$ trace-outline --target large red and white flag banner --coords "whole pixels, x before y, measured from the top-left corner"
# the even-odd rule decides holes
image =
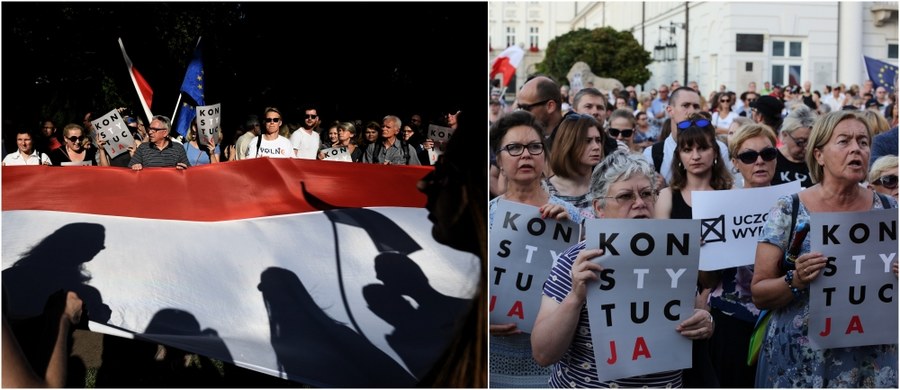
[[[477,257],[434,242],[424,196],[414,186],[431,167],[389,166],[292,159],[252,159],[183,169],[149,168],[138,172],[115,167],[2,167],[2,239],[3,291],[11,318],[39,315],[48,296],[59,288],[77,291],[86,304],[91,330],[154,341],[280,377],[322,387],[411,387],[430,369],[445,348],[477,289],[480,265]]]

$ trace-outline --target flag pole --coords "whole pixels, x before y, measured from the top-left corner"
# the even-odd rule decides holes
[[[133,65],[125,50],[121,37],[119,37],[118,40],[123,56],[129,69],[129,75],[134,85],[138,95],[141,104],[148,121],[152,118],[152,114],[149,107],[147,102],[146,102],[140,87],[138,81],[135,76],[135,70],[133,69]],[[142,77],[142,82],[147,83],[143,79]]]

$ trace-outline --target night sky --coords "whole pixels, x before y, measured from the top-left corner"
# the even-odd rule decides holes
[[[206,104],[221,103],[225,131],[231,131],[249,114],[261,115],[265,106],[278,106],[288,119],[306,104],[315,104],[324,123],[338,120],[376,120],[393,113],[405,120],[413,113],[423,113],[426,119],[436,119],[448,111],[462,109],[465,123],[486,123],[486,3],[283,3],[253,3],[232,3],[241,10],[235,26],[197,29],[194,35],[203,35]],[[173,55],[160,36],[181,37],[183,51],[190,50],[198,37],[184,37],[172,31],[162,32],[171,18],[203,18],[210,3],[2,3],[2,111],[5,135],[9,126],[36,126],[39,119],[48,115],[79,123],[84,111],[107,112],[114,107],[93,107],[98,96],[113,88],[136,109],[140,107],[116,40],[122,36],[129,57],[154,90],[153,114],[172,115],[189,55]],[[100,68],[109,76],[105,82],[95,75]],[[85,10],[100,8],[99,17]],[[68,8],[77,10],[74,18]]]

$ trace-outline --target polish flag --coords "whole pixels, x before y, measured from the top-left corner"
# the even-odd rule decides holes
[[[153,92],[149,84],[134,66],[126,53],[121,37],[118,41],[127,66],[129,70],[129,74],[138,93],[139,98],[147,120],[151,119],[153,115],[150,109],[152,105]]]
[[[92,331],[160,343],[315,387],[411,387],[419,381],[439,358],[471,304],[479,282],[480,263],[477,257],[434,242],[424,196],[415,186],[433,167],[358,164],[350,171],[343,162],[261,158],[193,167],[183,171],[170,168],[147,168],[139,172],[115,167],[2,167],[2,284],[10,318],[23,318],[40,313],[48,296],[58,289],[75,290],[84,301]]]
[[[510,81],[515,75],[516,69],[521,62],[524,56],[524,52],[523,49],[516,45],[512,45],[504,50],[494,61],[492,65],[492,69],[490,75],[490,79],[492,79],[499,73],[503,74],[503,86],[508,85]]]

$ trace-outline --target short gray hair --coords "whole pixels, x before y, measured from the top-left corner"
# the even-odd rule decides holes
[[[394,115],[388,115],[383,118],[383,121],[391,121],[397,125],[398,129],[402,129],[402,123],[400,118]]]
[[[158,120],[163,123],[163,124],[167,131],[171,131],[171,121],[169,117],[162,115],[156,115],[152,117],[151,122],[154,120]]]
[[[600,206],[605,208],[606,202],[606,197],[612,184],[621,181],[628,180],[637,175],[643,175],[649,179],[652,191],[656,194],[656,173],[653,167],[643,155],[627,152],[618,149],[603,160],[594,170],[592,175],[590,188],[592,198],[600,201]]]
[[[811,130],[816,120],[816,114],[808,106],[802,105],[794,108],[784,120],[781,129],[782,133],[792,134],[796,130],[800,128],[809,128]]]

